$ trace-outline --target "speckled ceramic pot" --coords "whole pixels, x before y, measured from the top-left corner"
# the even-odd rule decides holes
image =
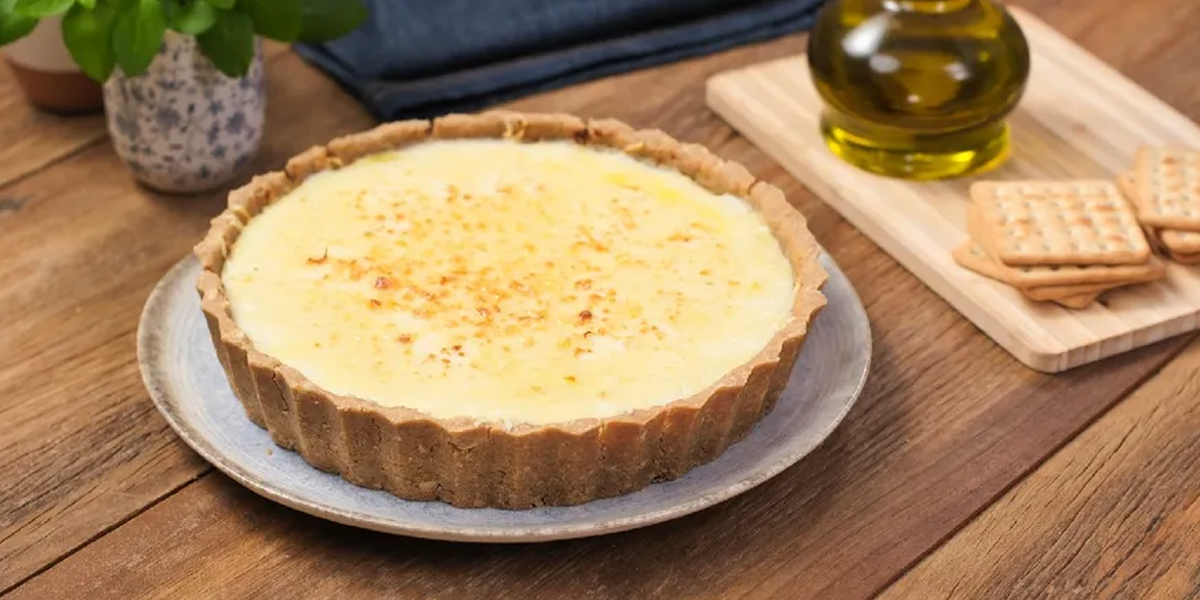
[[[193,193],[214,189],[231,180],[258,150],[264,126],[265,94],[261,41],[256,42],[255,57],[247,77],[234,79],[221,74],[202,53],[193,37],[168,32],[160,51],[148,70],[137,77],[128,77],[117,71],[104,85],[105,110],[109,132],[116,152],[129,167],[137,180],[156,190],[177,193]]]

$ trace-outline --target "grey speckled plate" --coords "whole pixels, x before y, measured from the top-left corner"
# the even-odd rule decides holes
[[[571,507],[549,507],[520,511],[493,509],[458,509],[442,503],[404,501],[384,492],[361,488],[310,466],[295,453],[275,447],[266,432],[250,422],[233,394],[213,350],[193,286],[200,266],[192,257],[182,261],[165,276],[147,301],[139,327],[138,350],[144,381],[155,404],[184,441],[224,473],[263,496],[300,511],[337,522],[385,532],[435,539],[484,542],[529,542],[589,536],[632,529],[687,515],[731,498],[776,475],[813,450],[834,430],[860,393],[870,367],[871,338],[867,316],[853,288],[830,258],[822,257],[831,277],[825,291],[830,303],[817,318],[787,387],[774,410],[746,437],[713,462],[696,468],[677,480],[652,485],[635,493]]]

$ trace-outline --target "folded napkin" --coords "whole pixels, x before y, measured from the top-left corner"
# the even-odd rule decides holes
[[[352,34],[330,43],[296,46],[301,56],[329,74],[358,99],[380,120],[431,116],[448,112],[477,110],[494,103],[603,76],[669,62],[771,38],[809,27],[821,0],[366,0],[371,18]]]

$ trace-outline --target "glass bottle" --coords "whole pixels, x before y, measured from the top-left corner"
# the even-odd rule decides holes
[[[822,9],[809,38],[807,56],[814,84],[826,107],[822,116],[822,133],[830,149],[844,161],[876,174],[915,180],[939,179],[978,173],[1001,164],[1009,154],[1009,134],[1006,118],[1022,96],[1030,71],[1030,53],[1024,34],[1008,12],[991,0],[830,0]]]

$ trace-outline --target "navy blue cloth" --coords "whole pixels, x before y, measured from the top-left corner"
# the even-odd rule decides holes
[[[526,95],[600,77],[723,50],[738,45],[772,38],[809,27],[822,0],[366,0],[371,19],[350,35],[329,43],[297,46],[300,55],[330,75],[359,100],[380,120],[433,116],[449,112],[471,111]]]

